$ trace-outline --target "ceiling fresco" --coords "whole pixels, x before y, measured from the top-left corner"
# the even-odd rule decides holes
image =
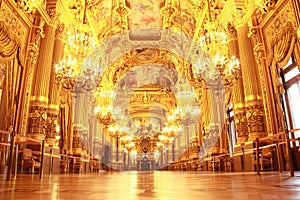
[[[162,26],[163,17],[160,13],[160,9],[161,3],[164,1],[158,0],[129,0],[130,12],[130,13],[128,17],[129,24],[128,22],[128,27],[130,30],[139,29],[144,29],[151,28],[155,29],[163,27]]]

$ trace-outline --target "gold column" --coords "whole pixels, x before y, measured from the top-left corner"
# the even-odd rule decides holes
[[[47,124],[46,141],[48,144],[55,145],[56,127],[58,124],[57,119],[58,121],[59,107],[59,95],[61,87],[60,83],[56,82],[55,79],[56,73],[55,75],[55,70],[54,65],[58,63],[63,58],[64,44],[64,34],[63,36],[64,28],[64,24],[60,24],[56,30],[55,40],[53,53],[52,62],[51,74],[49,88],[49,101],[47,113]]]
[[[237,28],[240,58],[242,75],[244,91],[245,96],[246,116],[249,137],[248,140],[251,141],[256,138],[260,138],[265,136],[265,128],[264,115],[262,103],[261,96],[258,74],[252,47],[250,38],[248,38],[248,32],[249,30],[247,25],[244,25]]]
[[[245,99],[243,82],[242,77],[239,77],[237,81],[233,87],[233,99],[234,119],[235,129],[237,137],[237,144],[245,143],[248,139],[247,126],[246,115],[246,111],[244,99]],[[236,29],[230,23],[228,26],[229,37],[228,41],[229,51],[229,56],[235,56],[240,59],[238,42],[237,33]]]
[[[44,29],[45,37],[41,41],[41,45],[36,73],[34,85],[33,93],[31,97],[29,115],[29,133],[32,138],[43,140],[45,138],[47,115],[48,100],[49,102],[48,96],[50,81],[51,70],[52,66],[52,55],[54,47],[55,33],[56,27],[54,24],[56,18],[52,17],[53,23],[45,25]]]

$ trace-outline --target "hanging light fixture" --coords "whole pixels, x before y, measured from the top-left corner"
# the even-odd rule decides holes
[[[55,64],[55,70],[56,76],[55,76],[57,84],[62,84],[62,86],[66,89],[72,89],[75,81],[76,74],[74,66],[76,65],[77,61],[77,60],[70,56],[68,56],[68,57],[62,60],[57,64]]]
[[[228,51],[227,38],[225,33],[222,28],[216,20],[212,18],[210,0],[207,1],[208,9],[208,20],[204,25],[204,34],[199,39],[199,44],[202,49],[207,53],[206,56],[210,56],[212,63],[204,58],[199,59],[199,62],[197,66],[196,73],[201,75],[205,80],[207,85],[211,86],[219,84],[218,80],[222,80],[222,83],[225,87],[232,86],[235,81],[238,77],[240,72],[240,63],[238,59],[234,56],[228,57]]]
[[[68,56],[55,65],[55,69],[56,77],[57,82],[62,84],[65,89],[71,89],[80,92],[89,91],[95,88],[98,83],[101,72],[99,66],[98,59],[91,58],[89,55],[96,45],[96,43],[90,32],[90,27],[86,15],[86,10],[87,2],[85,1],[83,17],[82,20],[78,18],[76,22],[80,24],[71,25],[69,30],[68,35],[67,41],[65,45],[64,54]],[[78,9],[78,6],[75,7]]]
[[[96,42],[91,32],[88,20],[86,14],[87,1],[85,0],[83,11],[83,16],[78,18],[77,21],[77,25],[76,23],[70,26],[70,28],[66,46],[66,51],[70,54],[75,57],[80,61],[82,61],[86,58],[87,58],[90,53],[96,46]],[[76,19],[78,14],[76,14],[75,17]]]

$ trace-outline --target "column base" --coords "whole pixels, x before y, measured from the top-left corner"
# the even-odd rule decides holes
[[[246,136],[242,136],[244,137],[238,137],[237,140],[237,144],[241,144],[247,142],[248,141],[248,137]]]
[[[219,154],[220,152],[220,147],[212,147],[210,151],[212,155]]]
[[[252,141],[257,139],[255,138],[262,138],[266,136],[266,133],[264,132],[251,132],[253,133],[249,133],[249,136],[248,141]]]
[[[45,140],[45,135],[44,134],[32,133],[28,135],[30,136],[29,137],[33,139],[39,140],[43,141],[41,140]]]
[[[72,154],[73,152],[73,155],[81,155],[82,153],[82,148],[73,148],[72,152],[73,150]]]
[[[56,142],[56,139],[54,138],[46,138],[45,140],[47,144],[52,145],[50,146],[55,146]]]

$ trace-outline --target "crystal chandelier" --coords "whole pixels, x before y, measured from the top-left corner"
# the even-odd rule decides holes
[[[208,0],[208,11],[209,17],[208,21],[204,25],[204,34],[199,39],[199,44],[202,49],[207,53],[206,55],[210,57],[212,62],[210,62],[206,59],[202,58],[197,65],[196,73],[201,75],[205,79],[207,86],[212,86],[222,83],[225,87],[232,86],[235,81],[238,77],[240,72],[240,63],[238,59],[234,56],[228,56],[228,51],[227,38],[225,33],[222,28],[217,21],[212,21],[210,1]]]
[[[75,67],[77,62],[77,60],[70,56],[68,56],[68,57],[62,60],[57,64],[55,64],[55,71],[56,75],[55,77],[57,84],[61,83],[64,88],[67,89],[72,89],[75,81],[76,75],[75,71]]]
[[[101,91],[98,90],[96,94],[95,95],[95,99],[97,100],[97,104],[99,104],[95,107],[94,112],[96,115],[97,119],[99,123],[105,125],[103,126],[108,126],[115,123],[115,120],[113,116],[112,102],[112,98],[115,97],[115,92],[111,90],[107,90]]]
[[[57,64],[55,64],[56,81],[58,85],[60,82],[64,88],[70,90],[75,90],[79,92],[89,91],[95,88],[95,87],[98,83],[100,76],[101,70],[98,70],[92,62],[86,61],[82,64],[76,59],[72,56],[68,56],[68,57],[62,60]],[[82,73],[78,72],[80,68],[83,68]]]
[[[77,21],[77,25],[76,23],[70,26],[68,33],[68,37],[66,47],[66,51],[67,49],[68,53],[75,57],[79,60],[82,61],[87,58],[92,50],[96,47],[96,42],[91,32],[88,20],[86,14],[87,0],[85,0],[84,3],[82,11],[83,11],[83,15],[80,15],[81,10],[77,10],[81,6],[77,5],[75,7],[75,20]]]
[[[69,33],[69,34],[66,47],[66,51],[73,56],[82,61],[83,60],[89,55],[91,51],[95,48],[96,44],[96,43],[90,32],[87,30],[81,30],[74,27],[73,33]]]

